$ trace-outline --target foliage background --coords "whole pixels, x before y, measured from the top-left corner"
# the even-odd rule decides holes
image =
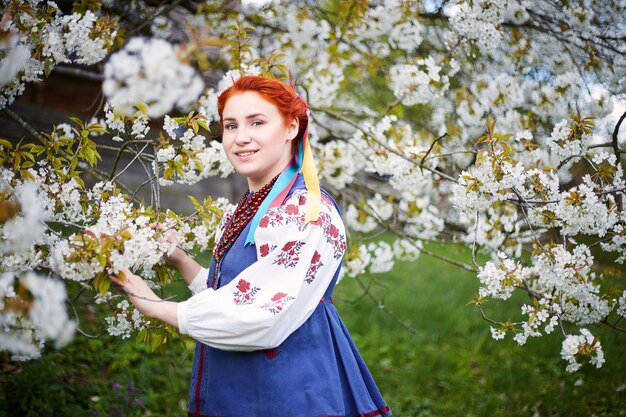
[[[625,30],[615,10],[625,10],[623,1],[577,1],[527,2],[483,0],[457,3],[468,7],[465,19],[444,19],[443,1],[423,2],[440,10],[422,15],[428,41],[411,52],[402,45],[390,46],[376,30],[385,13],[368,7],[377,3],[324,1],[321,9],[301,7],[300,13],[289,13],[295,2],[277,2],[274,27],[271,14],[248,16],[242,25],[253,24],[259,28],[253,40],[242,26],[227,29],[218,25],[234,22],[239,10],[222,11],[211,1],[200,14],[212,14],[215,31],[224,38],[194,37],[193,28],[183,36],[189,51],[198,39],[223,52],[231,61],[197,57],[192,59],[202,72],[249,69],[257,53],[267,54],[266,42],[278,27],[291,65],[298,67],[309,100],[320,125],[351,127],[339,136],[333,127],[318,141],[320,151],[335,149],[339,173],[350,170],[354,155],[364,156],[358,171],[376,172],[378,183],[371,182],[372,176],[348,174],[353,182],[333,190],[354,213],[346,217],[361,228],[371,220],[377,233],[392,226],[395,219],[416,221],[419,227],[405,230],[416,250],[453,257],[455,246],[429,247],[434,219],[417,215],[424,210],[448,205],[452,190],[437,175],[447,175],[466,192],[465,209],[476,216],[476,228],[470,222],[459,225],[453,211],[441,240],[473,242],[494,255],[505,246],[503,234],[527,252],[513,257],[525,263],[536,261],[526,235],[524,205],[512,198],[502,205],[503,194],[519,192],[514,161],[520,157],[526,176],[535,162],[527,151],[538,146],[544,172],[567,174],[564,180],[553,178],[538,186],[555,186],[560,195],[543,197],[539,207],[554,207],[553,198],[559,197],[561,215],[545,210],[547,229],[538,236],[546,246],[557,238],[565,252],[586,244],[595,247],[592,274],[581,279],[603,284],[600,300],[626,306],[623,276],[612,258],[602,258],[597,246],[606,233],[619,243],[626,226],[626,218],[620,210],[624,189],[615,123],[597,130],[606,141],[615,125],[614,143],[594,143],[585,128],[594,124],[586,113],[569,119],[585,96],[585,83],[604,82],[612,93],[623,98],[624,50],[613,30]],[[509,339],[494,343],[478,311],[464,306],[479,285],[475,279],[479,266],[471,274],[429,258],[410,265],[399,261],[392,271],[371,276],[372,270],[402,257],[376,245],[365,249],[376,261],[351,274],[364,276],[346,280],[337,290],[337,303],[396,415],[624,415],[624,348],[617,335],[600,324],[592,330],[600,338],[610,366],[597,370],[587,365],[575,376],[565,373],[563,360],[556,357],[562,340],[556,335],[544,335],[542,343],[532,337],[523,350]],[[77,302],[82,328],[99,339],[77,338],[64,352],[48,349],[40,361],[21,364],[2,356],[2,411],[6,415],[171,415],[173,410],[184,409],[191,355],[188,346],[176,343],[163,353],[107,336],[100,307],[84,299]],[[531,322],[531,316],[513,328],[507,325],[519,319],[519,307],[530,302],[521,281],[503,279],[491,294],[489,313],[508,334],[520,336],[519,326]],[[384,198],[373,197],[405,161],[412,160],[411,175],[394,179],[408,181],[411,187],[398,187],[397,192],[418,189],[419,198],[430,193],[418,208],[416,195],[398,196],[387,187]],[[134,127],[147,127],[144,111],[140,109],[124,132],[128,140],[139,136]],[[69,38],[66,53],[80,58],[95,51]],[[616,154],[593,167],[591,147],[611,148]],[[103,60],[109,46],[118,54],[125,45],[104,30],[109,43],[92,62]],[[556,42],[566,32],[578,52],[566,58]],[[577,189],[586,173],[593,174],[597,182],[583,200]],[[583,110],[605,116],[607,97],[602,96]],[[74,5],[82,11],[60,21],[75,24],[81,13],[100,2],[82,1]],[[45,63],[52,76],[74,71],[76,67],[55,66],[62,61]],[[101,81],[112,81],[100,65],[83,72]],[[423,88],[403,93],[404,70]],[[522,20],[498,15],[503,5],[527,14]],[[490,29],[507,34],[503,43],[479,37]],[[298,27],[307,25],[319,31],[317,46]],[[480,280],[483,284],[501,279],[501,269],[494,268]],[[459,152],[472,157],[446,165],[444,156]],[[475,169],[476,180],[490,180],[482,189],[473,187],[467,170]],[[550,264],[541,272],[526,278],[523,284],[533,284],[552,269]],[[81,290],[72,282],[67,284],[70,300],[78,300]],[[505,306],[495,299],[515,287],[516,293]],[[459,36],[453,47],[432,33]],[[437,161],[424,176],[419,158]],[[353,243],[371,243],[369,226]],[[621,320],[618,313],[598,318],[616,326]],[[391,204],[394,217],[383,219],[378,210]],[[577,295],[579,281],[562,281],[566,288]],[[520,62],[541,70],[533,74],[522,73]],[[550,300],[556,291],[538,287],[545,292],[536,299]],[[186,292],[178,283],[171,290],[182,300]],[[473,259],[464,251],[458,257],[466,267]],[[366,106],[347,117],[346,112],[355,108],[353,100]],[[440,128],[451,137],[436,145]],[[523,101],[516,93],[516,85],[528,89]],[[142,10],[121,15],[142,20]],[[480,265],[494,266],[494,258],[480,258]],[[575,328],[586,324],[584,314],[572,323]],[[509,143],[513,133],[529,142]],[[331,150],[319,164],[333,164]],[[22,158],[21,173],[34,165]],[[145,26],[130,27],[128,38]],[[612,249],[626,253],[624,241]],[[324,61],[320,66],[310,60],[310,54]],[[451,57],[464,66],[458,74]],[[15,154],[5,149],[9,166]],[[193,3],[172,1],[170,12],[178,5]],[[560,337],[573,336],[570,325]],[[185,66],[172,54],[172,65]],[[355,149],[331,148],[348,143]],[[411,27],[408,14],[399,20]],[[490,113],[499,121],[497,134]],[[471,234],[481,226],[481,239]],[[512,233],[501,225],[520,227]],[[60,2],[68,12],[72,2]],[[4,111],[10,115],[20,103]],[[548,312],[560,321],[559,311]],[[515,107],[513,121],[506,115]],[[594,69],[599,80],[589,79]],[[18,286],[20,271],[13,271]],[[395,69],[401,76],[387,77]],[[217,68],[201,68],[213,62]],[[143,48],[154,44],[139,41]],[[152,133],[159,128],[153,119]],[[592,72],[580,74],[579,67]],[[388,55],[380,60],[386,46]]]
[[[618,417],[626,415],[626,364],[622,359],[626,354],[626,349],[618,334],[607,328],[600,331],[607,357],[616,358],[612,365],[599,369],[585,367],[573,374],[565,371],[561,359],[553,354],[562,341],[557,333],[528,341],[528,345],[521,347],[511,340],[494,342],[478,311],[464,305],[476,287],[472,274],[429,257],[422,257],[415,263],[399,263],[390,273],[342,281],[335,291],[335,303],[394,414],[401,417],[574,416]],[[17,365],[20,369],[2,369],[0,400],[0,416],[50,417],[55,416],[184,416],[194,343],[174,343],[164,351],[152,351],[147,345],[131,343],[106,335],[104,328],[100,328],[101,337],[93,340],[78,335],[71,344],[59,352],[48,351],[41,360]],[[439,248],[429,247],[450,254],[456,252],[456,259],[468,258],[468,254],[455,247]],[[171,290],[183,298],[187,291],[180,281]],[[491,304],[490,309],[507,315],[507,306]],[[385,302],[385,310],[376,307],[369,295]],[[102,320],[96,320],[90,330],[97,332]],[[415,331],[409,331],[403,325],[410,325]]]

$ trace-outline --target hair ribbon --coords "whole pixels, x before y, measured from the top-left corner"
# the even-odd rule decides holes
[[[283,171],[271,190],[260,206],[257,212],[251,221],[251,225],[246,240],[245,245],[254,243],[254,234],[262,218],[266,213],[270,207],[282,205],[293,186],[299,173],[302,172],[307,192],[307,199],[305,207],[305,224],[318,220],[319,216],[321,201],[321,194],[317,171],[308,137],[308,130],[310,122],[310,111],[306,102],[303,100],[306,107],[309,118],[298,147],[298,152],[295,158],[293,158],[289,166]]]

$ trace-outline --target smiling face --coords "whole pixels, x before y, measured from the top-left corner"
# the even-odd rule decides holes
[[[282,171],[287,165],[292,157],[291,144],[298,132],[298,119],[286,121],[277,107],[256,92],[246,91],[232,95],[225,104],[223,112],[223,146],[227,157],[237,172],[247,177],[249,189],[255,191],[259,189]]]

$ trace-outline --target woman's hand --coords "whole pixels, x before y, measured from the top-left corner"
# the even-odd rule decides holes
[[[126,268],[121,268],[117,275],[109,275],[109,277],[119,291],[128,296],[129,299],[142,314],[148,317],[154,317],[155,305],[163,302],[146,283],[143,279]]]
[[[165,230],[161,224],[157,223],[151,223],[150,226],[151,229],[156,230],[165,234],[167,241],[173,245],[174,249],[168,253],[164,254],[163,258],[166,263],[175,267],[183,262],[188,255],[178,246],[178,240],[176,235],[172,229]]]
[[[122,293],[126,294],[137,310],[147,317],[157,319],[178,328],[178,307],[176,302],[165,301],[158,297],[142,278],[136,275],[126,268],[121,268],[118,275],[108,275],[114,284]]]
[[[176,268],[183,279],[189,286],[202,267],[182,249],[178,245],[178,240],[174,231],[170,229],[165,232],[162,225],[157,223],[153,223],[149,225],[153,230],[158,230],[166,234],[166,239],[174,245],[175,245],[174,250],[169,254],[164,254],[163,259],[166,263]]]

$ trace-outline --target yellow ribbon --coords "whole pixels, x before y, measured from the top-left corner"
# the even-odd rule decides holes
[[[302,171],[308,195],[305,210],[305,223],[312,221],[316,221],[319,217],[321,201],[321,194],[317,172],[311,148],[308,140],[306,140],[303,156]]]

